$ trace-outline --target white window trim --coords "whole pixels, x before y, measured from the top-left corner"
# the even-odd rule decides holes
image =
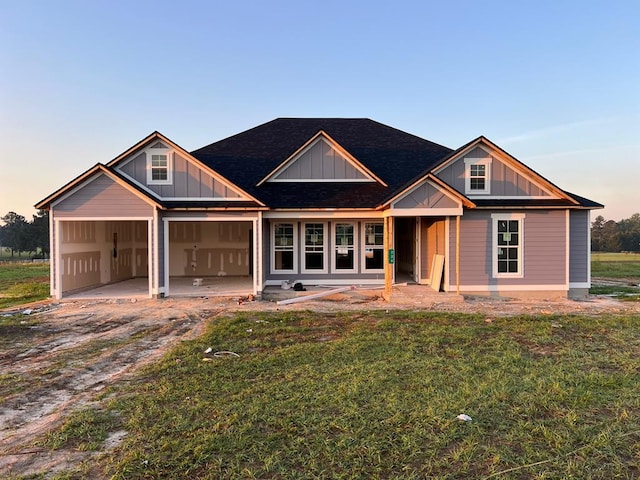
[[[302,226],[300,234],[301,256],[302,267],[301,268],[301,272],[307,274],[324,274],[328,273],[327,249],[330,242],[328,224],[325,222],[320,222],[308,221],[302,223]],[[324,238],[322,254],[323,256],[323,269],[306,269],[306,224],[319,224],[323,225],[323,232]]]
[[[492,238],[492,266],[493,278],[524,278],[524,224],[525,214],[513,214],[492,214],[492,230],[491,234]],[[505,221],[515,220],[519,222],[519,226],[518,233],[519,237],[518,252],[518,272],[514,273],[498,273],[498,221]]]
[[[169,148],[147,148],[145,152],[146,161],[147,185],[169,185],[173,184],[173,150]],[[167,180],[152,180],[152,155],[167,155]]]
[[[348,274],[357,273],[359,253],[358,230],[358,222],[352,221],[338,221],[332,223],[331,232],[330,252],[331,258],[331,269],[334,274]],[[349,224],[353,226],[353,256],[354,260],[352,269],[336,269],[336,252],[338,247],[335,242],[336,234],[336,228],[338,224]]]
[[[279,221],[271,224],[270,233],[271,244],[270,251],[270,274],[297,274],[298,270],[298,261],[299,253],[298,242],[299,244],[298,235],[298,223],[291,221]],[[289,270],[275,269],[275,257],[276,255],[275,242],[276,224],[289,224],[293,225],[293,269]]]
[[[468,195],[477,195],[475,194],[487,195],[491,193],[491,171],[492,157],[487,157],[485,158],[465,158],[464,162],[465,164],[465,194]],[[485,165],[485,187],[483,190],[475,189],[471,189],[471,165]]]
[[[368,221],[361,222],[362,228],[362,232],[360,244],[361,246],[361,253],[360,257],[361,261],[361,273],[384,273],[384,244],[379,246],[375,246],[372,248],[382,250],[383,254],[383,264],[382,268],[378,269],[366,269],[366,250],[371,247],[365,244],[367,239],[366,226],[368,224],[376,224],[384,226],[384,222]],[[384,229],[383,234],[384,236]]]

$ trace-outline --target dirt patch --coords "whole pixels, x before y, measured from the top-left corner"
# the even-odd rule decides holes
[[[203,332],[204,320],[217,314],[216,306],[202,300],[176,301],[168,299],[161,301],[117,301],[64,303],[50,306],[25,318],[37,324],[26,327],[15,343],[3,342],[3,349],[0,355],[0,372],[12,388],[0,398],[0,475],[22,475],[66,469],[87,457],[90,453],[61,451],[49,452],[34,447],[36,441],[57,426],[72,410],[89,403],[106,387],[113,384],[162,355],[178,341],[195,337]]]
[[[207,320],[219,314],[234,311],[283,311],[308,310],[324,312],[367,310],[381,311],[407,309],[483,314],[489,318],[498,316],[576,314],[588,315],[640,313],[640,302],[621,302],[607,297],[594,297],[581,301],[563,299],[549,300],[519,300],[426,293],[424,287],[410,286],[396,288],[391,302],[382,301],[381,290],[358,289],[304,302],[281,306],[274,301],[251,301],[247,299],[185,298],[180,299],[88,301],[30,306],[32,312],[23,328],[12,326],[10,336],[0,342],[0,384],[3,392],[0,397],[0,476],[27,475],[73,469],[97,453],[63,450],[52,451],[37,447],[37,441],[61,423],[69,413],[81,407],[95,404],[104,388],[122,381],[142,367],[163,355],[179,341],[194,338],[202,333]],[[101,453],[116,447],[127,433],[120,430],[110,435]],[[331,340],[330,331],[318,341]]]

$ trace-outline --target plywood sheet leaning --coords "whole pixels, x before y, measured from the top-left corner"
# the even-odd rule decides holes
[[[433,257],[433,260],[431,272],[431,278],[430,287],[434,289],[435,291],[439,291],[444,271],[444,262],[445,258],[444,255],[435,254]]]

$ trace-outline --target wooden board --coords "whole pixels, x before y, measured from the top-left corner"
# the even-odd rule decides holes
[[[431,273],[431,278],[430,287],[434,289],[435,291],[439,291],[443,276],[444,272],[444,255],[435,254],[433,257]]]

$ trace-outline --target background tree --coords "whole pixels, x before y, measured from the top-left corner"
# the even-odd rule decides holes
[[[617,225],[618,227],[618,239],[621,251],[640,251],[640,213],[636,213],[629,218],[621,220]]]
[[[12,258],[14,256],[15,252],[28,251],[27,238],[27,229],[28,225],[24,217],[14,212],[9,212],[0,219],[4,224],[2,227],[2,245],[10,249]]]
[[[37,214],[33,215],[33,219],[28,225],[27,232],[28,230],[28,250],[34,252],[40,251],[45,258],[49,253],[49,215],[48,211],[42,210],[38,210]]]
[[[591,247],[592,251],[603,251],[603,233],[604,225],[606,221],[602,215],[598,215],[592,223],[591,232]]]
[[[609,220],[604,223],[602,230],[602,246],[601,251],[610,252],[620,252],[620,244],[618,236],[618,226],[616,222],[612,220]]]

